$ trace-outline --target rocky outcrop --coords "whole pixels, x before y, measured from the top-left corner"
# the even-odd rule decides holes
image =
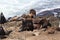
[[[4,15],[3,14],[2,12],[0,15],[0,24],[3,24],[7,22],[7,21]]]

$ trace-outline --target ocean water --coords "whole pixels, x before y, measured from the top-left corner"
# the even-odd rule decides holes
[[[49,10],[55,8],[60,8],[60,0],[0,0],[0,13],[3,12],[6,18],[11,17],[18,15],[20,15],[20,16],[25,13],[26,15],[28,13],[30,9],[35,9],[37,13],[37,14],[41,11],[45,10]]]

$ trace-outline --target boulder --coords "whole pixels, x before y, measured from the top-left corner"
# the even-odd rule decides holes
[[[56,30],[54,29],[56,28],[52,27],[47,29],[48,34],[54,34]]]

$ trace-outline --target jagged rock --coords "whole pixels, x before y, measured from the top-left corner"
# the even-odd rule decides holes
[[[5,32],[2,26],[0,26],[0,35],[5,35]]]
[[[0,24],[3,24],[7,22],[6,18],[4,16],[2,12],[0,15]]]

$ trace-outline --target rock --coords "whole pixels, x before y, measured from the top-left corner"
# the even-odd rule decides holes
[[[20,21],[21,19],[21,17],[15,16],[10,18],[9,17],[8,21]]]
[[[40,35],[42,31],[40,30],[34,30],[33,33],[35,36],[39,36]]]
[[[48,34],[54,34],[55,32],[55,28],[53,27],[49,28],[48,28],[47,32],[48,30]]]
[[[60,28],[58,27],[55,29],[58,31],[60,31]]]
[[[0,24],[3,24],[7,22],[7,21],[3,13],[1,11],[0,18]]]
[[[40,32],[37,32],[33,33],[33,35],[38,36],[40,35]]]

